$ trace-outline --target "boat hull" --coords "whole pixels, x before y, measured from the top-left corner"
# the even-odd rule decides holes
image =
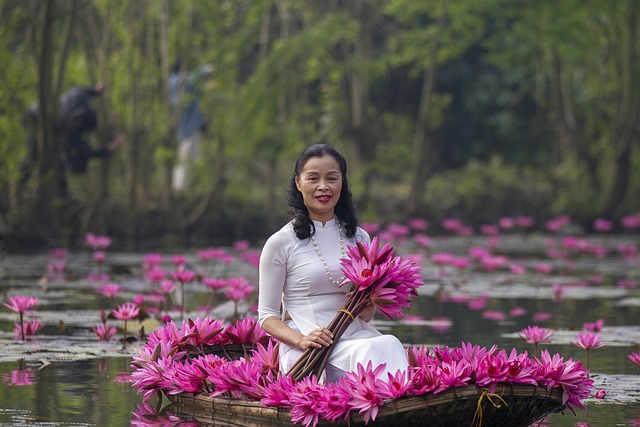
[[[471,426],[475,417],[476,425],[499,427],[525,427],[550,413],[558,412],[564,409],[562,402],[562,391],[556,387],[548,392],[545,388],[528,385],[513,384],[499,384],[494,394],[485,389],[474,385],[451,388],[441,393],[407,397],[386,402],[380,409],[374,423],[370,421],[368,425],[391,427],[423,426],[438,427],[457,427],[463,425]],[[178,414],[190,417],[207,426],[241,426],[250,427],[289,426],[293,425],[289,411],[283,408],[267,407],[256,401],[219,397],[210,397],[204,394],[193,395],[182,393],[168,398],[172,401],[171,410]],[[350,415],[350,426],[365,426],[362,415],[354,411]],[[320,420],[318,426],[347,425],[347,421],[336,423]]]

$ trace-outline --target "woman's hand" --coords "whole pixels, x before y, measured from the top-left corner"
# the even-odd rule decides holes
[[[318,328],[313,330],[307,335],[301,337],[297,344],[298,348],[303,351],[309,348],[316,348],[327,347],[333,343],[333,335],[329,329],[325,328]]]

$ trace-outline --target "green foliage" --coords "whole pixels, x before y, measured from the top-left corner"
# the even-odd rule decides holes
[[[548,213],[547,206],[553,199],[553,190],[551,182],[539,171],[529,168],[521,168],[504,163],[500,156],[496,155],[486,162],[478,161],[471,161],[464,168],[443,172],[433,177],[428,183],[425,202],[430,217],[439,220],[446,217],[460,218],[475,226],[485,223],[495,223],[500,216],[523,215],[543,216]]]
[[[638,191],[638,77],[637,58],[640,48],[633,18],[640,14],[633,0],[508,1],[504,0],[364,0],[360,2],[310,2],[259,0],[138,0],[84,0],[78,3],[67,52],[63,55],[72,2],[49,0],[56,4],[53,77],[62,71],[63,90],[74,84],[90,85],[102,79],[109,87],[97,104],[101,128],[92,138],[92,145],[105,145],[111,131],[125,134],[126,143],[104,168],[94,159],[88,175],[72,179],[77,198],[92,201],[83,225],[92,229],[109,209],[131,212],[129,225],[101,223],[103,227],[135,230],[135,215],[148,219],[162,206],[163,221],[152,221],[153,226],[187,217],[211,193],[214,201],[195,225],[214,228],[208,221],[238,221],[234,234],[251,229],[248,224],[267,209],[272,220],[285,211],[284,193],[297,152],[313,142],[331,142],[349,158],[351,186],[367,220],[401,220],[415,156],[414,134],[424,79],[434,67],[434,85],[427,111],[430,180],[420,210],[432,213],[431,217],[460,216],[474,223],[493,221],[500,215],[531,214],[543,217],[567,212],[577,218],[598,215],[616,178],[615,155],[628,147],[632,162],[627,195]],[[0,2],[0,78],[0,155],[7,167],[0,169],[0,191],[15,190],[27,135],[21,119],[26,107],[38,97],[37,35],[43,23],[37,2]],[[202,141],[201,157],[194,165],[197,180],[185,194],[174,195],[166,185],[177,155],[176,118],[169,109],[166,80],[169,67],[178,58],[191,72],[203,64],[213,64],[213,74],[203,81],[200,105],[210,122]],[[618,211],[639,208],[629,196],[617,204]],[[20,207],[0,205],[6,217],[19,218]],[[173,219],[171,199],[185,200]],[[108,188],[105,201],[96,188]]]

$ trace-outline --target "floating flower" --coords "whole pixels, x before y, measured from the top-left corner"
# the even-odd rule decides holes
[[[452,261],[456,258],[455,257],[454,255],[448,252],[441,252],[439,253],[433,254],[431,257],[432,262],[437,265],[442,266],[451,265]]]
[[[166,271],[165,271],[159,267],[152,267],[147,271],[146,276],[146,278],[152,282],[155,283],[159,283],[165,279],[167,275]]]
[[[640,353],[632,353],[628,355],[628,357],[630,361],[638,366],[640,366]]]
[[[228,286],[230,284],[229,283],[227,279],[219,278],[211,278],[203,277],[202,282],[208,287],[214,291],[220,290]]]
[[[124,332],[123,345],[126,345],[127,341],[126,339],[127,331],[127,321],[136,317],[139,313],[140,308],[131,302],[127,302],[127,303],[120,305],[116,311],[116,309],[112,310],[112,314],[119,320],[124,320]]]
[[[108,298],[113,299],[120,294],[123,290],[122,286],[118,284],[112,283],[108,284],[106,284],[100,287],[96,288],[96,292]]]
[[[494,271],[503,265],[507,262],[507,258],[503,256],[494,256],[488,255],[480,259],[480,262],[484,269],[488,271]]]
[[[535,271],[542,274],[546,274],[550,273],[553,269],[553,265],[546,263],[536,263],[534,266]]]
[[[576,340],[573,344],[584,349],[589,350],[603,347],[604,346],[601,342],[601,335],[597,333],[579,333]]]
[[[233,247],[236,251],[241,252],[248,250],[250,246],[250,242],[247,240],[240,240],[233,243]]]
[[[487,310],[482,313],[482,317],[486,319],[497,321],[501,321],[505,320],[506,317],[504,313],[500,311],[494,310]]]
[[[176,268],[184,267],[187,263],[186,257],[184,255],[176,254],[171,257],[172,262]]]
[[[98,263],[102,263],[105,261],[106,257],[106,253],[103,251],[95,251],[93,254],[93,259]]]
[[[38,299],[34,297],[31,297],[19,295],[17,296],[10,296],[8,297],[10,304],[4,303],[2,304],[10,310],[19,313],[19,326],[23,342],[25,339],[24,314],[31,315],[32,313],[30,310],[38,303]]]
[[[515,219],[516,225],[521,228],[531,228],[535,224],[535,220],[532,217],[528,216],[517,216]]]
[[[551,342],[550,338],[553,336],[553,332],[547,329],[541,327],[535,326],[529,326],[526,328],[522,329],[519,335],[522,339],[525,339],[527,343],[533,344],[537,353],[538,344],[543,343],[549,343]]]
[[[85,237],[85,242],[92,250],[97,251],[103,250],[107,248],[111,245],[112,241],[108,236],[93,234],[95,233],[87,233]]]
[[[583,323],[583,328],[586,330],[590,332],[600,332],[602,329],[604,325],[604,321],[603,319],[599,319],[594,322],[587,322]]]
[[[409,227],[415,230],[425,230],[428,228],[429,222],[426,220],[422,218],[412,218],[408,220],[408,223]]]
[[[121,305],[116,309],[112,310],[112,314],[119,320],[127,320],[131,319],[135,317],[139,314],[139,307],[134,304],[130,302]]]
[[[117,330],[115,327],[111,326],[107,326],[107,325],[103,323],[93,328],[93,332],[97,335],[100,341],[109,341],[111,337],[112,337],[116,334]]]
[[[163,255],[156,253],[148,253],[143,256],[143,263],[142,265],[144,270],[149,271],[155,268],[159,268],[163,261]]]
[[[549,320],[553,317],[551,313],[547,312],[538,312],[533,314],[533,318],[532,318],[534,322],[544,322]]]
[[[619,288],[626,289],[634,289],[638,286],[638,282],[636,280],[632,279],[620,279],[622,280],[618,280],[617,285]]]
[[[162,280],[160,284],[161,286],[161,290],[163,293],[168,295],[174,292],[177,286],[178,285],[174,282],[170,280]]]
[[[31,315],[30,309],[34,307],[38,302],[38,298],[19,295],[17,296],[8,296],[9,303],[2,303],[6,308],[17,313]]]
[[[589,367],[589,358],[590,350],[603,347],[604,346],[601,342],[601,335],[597,333],[586,332],[588,333],[579,333],[576,340],[573,344],[586,350],[586,359],[585,363],[588,370]]]
[[[594,398],[599,399],[604,399],[606,395],[606,390],[604,389],[600,389],[594,394]]]
[[[526,271],[525,267],[521,265],[517,264],[510,264],[509,267],[511,273],[517,275],[523,275]]]
[[[21,323],[15,323],[14,328],[14,335],[23,337],[24,340],[27,337],[34,336],[38,331],[44,327],[44,325],[40,323],[39,319],[34,319]]]

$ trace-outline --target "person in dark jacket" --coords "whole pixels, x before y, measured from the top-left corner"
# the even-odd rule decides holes
[[[66,170],[69,169],[72,173],[83,174],[88,171],[88,163],[91,158],[109,156],[123,141],[122,135],[117,135],[108,145],[98,148],[93,148],[87,139],[88,134],[94,131],[97,127],[97,114],[91,103],[92,99],[102,94],[106,88],[104,84],[99,83],[92,87],[73,86],[60,97],[57,116],[55,122],[55,135],[62,143],[58,167],[62,169],[61,178],[58,183],[58,192],[60,196],[67,196]],[[37,145],[33,135],[28,142],[28,159],[23,167],[23,181],[28,180],[30,167],[35,164],[38,156]],[[35,129],[37,118],[38,103],[34,103],[27,113],[27,124]]]

